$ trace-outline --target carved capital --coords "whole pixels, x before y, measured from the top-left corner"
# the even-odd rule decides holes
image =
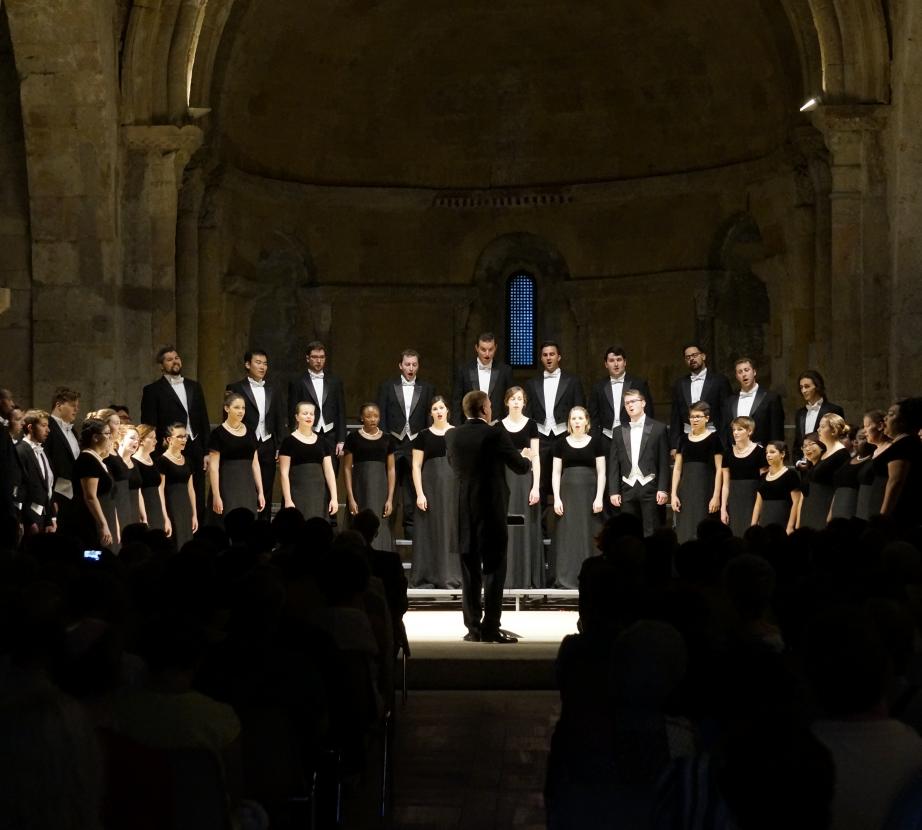
[[[182,186],[182,172],[194,154],[202,144],[205,135],[199,127],[192,125],[177,126],[173,125],[124,125],[121,129],[121,141],[130,152],[163,156],[173,156],[176,168],[177,188]]]

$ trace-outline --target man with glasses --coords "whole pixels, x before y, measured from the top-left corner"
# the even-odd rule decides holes
[[[707,367],[707,355],[696,342],[692,341],[684,347],[682,356],[690,372],[677,379],[673,385],[671,418],[669,432],[669,442],[673,459],[682,436],[690,432],[689,409],[692,404],[703,400],[709,404],[711,411],[711,418],[707,428],[712,431],[724,422],[724,410],[726,401],[732,393],[731,385],[727,377]]]
[[[628,423],[622,423],[613,430],[609,460],[609,493],[612,506],[635,515],[642,520],[644,536],[650,536],[663,522],[671,476],[666,425],[645,416],[646,399],[638,389],[627,389],[624,394],[623,402],[629,419]]]

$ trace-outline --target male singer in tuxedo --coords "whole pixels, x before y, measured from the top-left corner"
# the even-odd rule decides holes
[[[467,392],[474,390],[481,390],[489,396],[494,417],[499,418],[503,417],[504,398],[506,390],[514,384],[511,367],[496,360],[496,342],[494,334],[489,331],[479,334],[475,347],[475,359],[458,367],[455,376],[452,395],[451,414],[451,422],[456,425],[463,423],[465,419],[462,409],[462,401]]]
[[[560,364],[562,356],[558,344],[552,340],[541,343],[540,358],[543,370],[540,376],[528,380],[525,387],[527,395],[525,414],[536,422],[539,432],[539,453],[541,465],[541,478],[540,487],[542,506],[547,504],[548,497],[551,493],[551,480],[552,466],[551,459],[552,447],[558,436],[566,434],[570,409],[575,406],[585,406],[585,398],[581,383],[576,376],[562,370]]]
[[[256,437],[258,442],[257,451],[267,508],[257,514],[259,520],[271,520],[272,497],[279,446],[288,433],[286,417],[287,400],[281,386],[266,379],[269,366],[269,357],[263,349],[255,348],[244,354],[245,377],[241,380],[228,383],[226,389],[243,395],[246,403],[244,422],[248,430]]]
[[[642,519],[644,536],[650,536],[663,521],[664,509],[671,483],[669,450],[666,425],[645,416],[646,401],[642,393],[635,389],[627,389],[624,394],[624,403],[629,420],[613,430],[609,458],[609,491],[611,504]]]
[[[742,356],[735,363],[735,374],[741,390],[727,399],[724,412],[724,441],[726,446],[732,446],[731,420],[741,416],[748,416],[754,420],[755,426],[751,440],[762,445],[771,440],[784,440],[784,414],[781,400],[778,394],[759,385],[756,380],[757,370],[751,358]]]
[[[49,435],[49,413],[39,410],[30,410],[23,416],[23,440],[15,446],[22,472],[19,488],[23,525],[25,532],[29,534],[52,532],[56,529],[56,521],[53,498],[54,488],[54,475],[43,446]]]
[[[691,404],[701,401],[709,403],[711,415],[708,428],[711,432],[717,429],[725,422],[724,407],[726,400],[732,393],[730,382],[725,376],[707,367],[707,355],[694,340],[683,348],[683,357],[689,369],[689,374],[684,375],[674,382],[672,392],[672,405],[669,438],[672,456],[674,457],[682,435],[690,432],[689,411]]]
[[[79,438],[74,432],[75,423],[80,407],[80,392],[63,386],[55,389],[49,421],[49,433],[43,447],[46,456],[55,475],[54,490],[54,501],[56,505],[56,515],[59,522],[66,524],[68,520],[67,514],[73,507],[73,469],[75,461],[80,452]]]
[[[594,384],[589,397],[588,408],[593,434],[599,436],[604,443],[606,458],[610,450],[610,442],[613,430],[622,423],[627,423],[628,418],[623,399],[625,389],[636,389],[642,393],[648,402],[646,413],[648,417],[654,418],[653,402],[646,380],[628,373],[626,352],[622,346],[612,345],[605,351],[604,360],[607,376]],[[610,514],[611,510],[610,504],[606,503],[606,514]]]
[[[143,387],[141,402],[141,422],[155,427],[160,448],[168,430],[173,423],[185,423],[189,437],[184,453],[192,472],[193,485],[196,497],[196,509],[199,516],[205,516],[205,474],[208,464],[207,444],[211,429],[203,390],[199,382],[182,377],[182,360],[174,345],[166,345],[157,350],[156,361],[160,367],[162,374],[158,380]]]
[[[396,483],[402,506],[404,532],[405,538],[412,538],[412,530],[415,511],[415,492],[412,480],[412,441],[431,421],[429,415],[430,403],[435,393],[433,385],[418,378],[419,364],[419,353],[412,349],[405,349],[398,364],[399,374],[396,378],[383,382],[379,387],[376,399],[380,414],[379,428],[390,433],[395,440]]]
[[[820,419],[827,414],[835,414],[844,418],[844,411],[842,407],[827,400],[824,378],[819,371],[812,369],[807,369],[798,377],[798,385],[805,402],[804,406],[798,409],[795,418],[795,433],[793,453],[795,459],[803,458],[802,447],[804,436],[818,429]]]
[[[290,424],[295,424],[294,414],[297,404],[302,401],[310,402],[315,405],[315,415],[314,431],[324,436],[334,450],[333,467],[338,470],[338,459],[342,456],[346,435],[346,417],[343,385],[340,379],[326,370],[327,352],[323,343],[319,341],[312,341],[307,345],[306,362],[309,370],[289,384],[288,411]]]
[[[508,487],[505,480],[505,467],[521,475],[530,472],[532,451],[528,448],[517,451],[505,431],[491,427],[493,416],[490,399],[485,392],[474,390],[463,396],[462,407],[466,420],[458,429],[449,430],[446,436],[447,456],[459,484],[459,546],[462,568],[462,607],[467,633],[463,640],[514,644],[518,639],[499,629],[506,569]]]

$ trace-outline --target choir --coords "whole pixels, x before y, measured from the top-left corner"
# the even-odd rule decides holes
[[[405,535],[414,539],[411,583],[417,586],[457,588],[461,578],[457,552],[457,488],[445,453],[446,434],[461,418],[456,402],[477,388],[508,413],[493,426],[506,432],[517,449],[534,449],[531,476],[509,475],[507,588],[576,587],[581,563],[596,551],[595,538],[604,516],[621,510],[637,514],[647,535],[665,523],[667,504],[679,542],[695,539],[701,521],[722,522],[740,537],[753,525],[779,524],[787,531],[823,528],[829,521],[886,516],[903,526],[917,521],[922,493],[922,398],[907,398],[863,414],[860,429],[850,426],[841,407],[829,401],[822,374],[811,368],[797,378],[804,405],[795,413],[793,447],[784,444],[784,416],[780,395],[759,385],[756,363],[745,355],[735,362],[736,393],[728,378],[708,367],[706,351],[693,341],[682,350],[687,370],[674,382],[670,423],[655,420],[646,380],[628,372],[625,349],[610,345],[602,360],[608,375],[594,384],[587,409],[580,378],[562,370],[559,344],[547,340],[541,347],[542,371],[522,387],[513,384],[511,368],[497,361],[495,336],[486,331],[477,338],[473,360],[457,368],[451,397],[435,394],[435,386],[420,379],[420,353],[408,348],[400,356],[398,376],[381,384],[377,401],[362,405],[360,430],[347,431],[342,381],[325,370],[327,350],[318,340],[308,345],[306,373],[284,386],[267,379],[269,356],[258,348],[244,354],[245,378],[226,385],[223,422],[212,430],[200,384],[182,376],[182,361],[174,346],[164,346],[157,355],[162,377],[143,389],[140,423],[133,423],[127,406],[115,404],[90,412],[77,430],[81,394],[64,386],[56,390],[49,411],[19,408],[10,391],[0,388],[0,469],[3,506],[27,534],[64,531],[80,538],[88,550],[106,547],[117,553],[124,527],[139,522],[162,529],[181,547],[203,521],[220,523],[228,512],[244,508],[269,519],[277,465],[283,506],[296,508],[306,517],[325,516],[334,521],[339,505],[337,470],[342,459],[347,514],[369,509],[382,521],[377,546],[393,549],[392,515],[403,516]]]

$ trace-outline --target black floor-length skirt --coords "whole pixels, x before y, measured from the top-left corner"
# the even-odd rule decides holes
[[[759,483],[759,479],[730,479],[727,506],[727,511],[729,515],[731,529],[735,537],[742,537],[751,525],[752,521],[752,515],[756,497],[756,493]]]
[[[851,519],[856,515],[859,490],[853,487],[839,487],[835,489],[832,502],[830,519],[835,519],[840,518]]]
[[[787,499],[763,499],[759,520],[759,525],[765,527],[772,525],[780,525],[784,528],[787,528],[790,517],[792,502],[789,498]]]
[[[380,550],[394,550],[393,536],[390,525],[390,518],[383,518],[383,511],[387,496],[387,471],[386,464],[381,461],[364,461],[352,464],[352,482],[353,494],[360,510],[367,508],[373,510],[381,522],[378,534],[374,543],[374,547]]]
[[[292,500],[305,519],[316,517],[328,518],[328,502],[322,464],[304,463],[291,466],[289,470],[289,481]]]
[[[181,549],[184,544],[192,538],[192,511],[187,482],[167,484],[165,488],[165,501],[172,528],[172,538],[176,545],[177,550]]]
[[[411,587],[459,588],[461,584],[461,565],[458,547],[458,496],[457,479],[445,456],[426,459],[421,472],[423,491],[426,495],[428,506],[426,511],[416,509],[414,522],[413,553],[410,583]]]
[[[715,470],[714,463],[694,461],[682,464],[681,477],[678,490],[678,494],[681,505],[679,513],[675,515],[675,528],[679,544],[697,538],[697,528],[699,523],[708,516],[708,506],[714,491]]]
[[[560,493],[565,513],[558,519],[554,537],[554,587],[578,589],[578,577],[583,562],[590,556],[596,553],[595,538],[601,528],[601,513],[596,514],[591,511],[597,488],[597,474],[595,469],[587,467],[567,467],[561,473]]]
[[[112,552],[117,554],[120,550],[119,526],[119,504],[121,500],[120,493],[123,489],[127,492],[128,484],[127,480],[113,482],[112,488],[108,494],[98,498],[112,537],[112,542],[108,547]]]
[[[164,520],[159,492],[159,487],[143,487],[141,491],[144,502],[147,519],[147,524],[150,529],[163,529],[164,525]]]
[[[524,524],[512,524],[508,525],[507,565],[505,588],[545,588],[545,558],[541,522],[540,506],[527,504],[532,485],[532,474],[520,475],[506,469],[506,480],[510,494],[507,515],[524,516]]]
[[[827,522],[827,518],[835,490],[833,484],[827,484],[811,482],[808,491],[804,496],[803,503],[801,509],[800,526],[817,530],[825,529]]]
[[[253,464],[252,459],[239,459],[226,461],[222,459],[219,468],[219,484],[224,516],[236,508],[246,508],[256,515],[258,511],[258,502],[255,482],[253,472]]]

